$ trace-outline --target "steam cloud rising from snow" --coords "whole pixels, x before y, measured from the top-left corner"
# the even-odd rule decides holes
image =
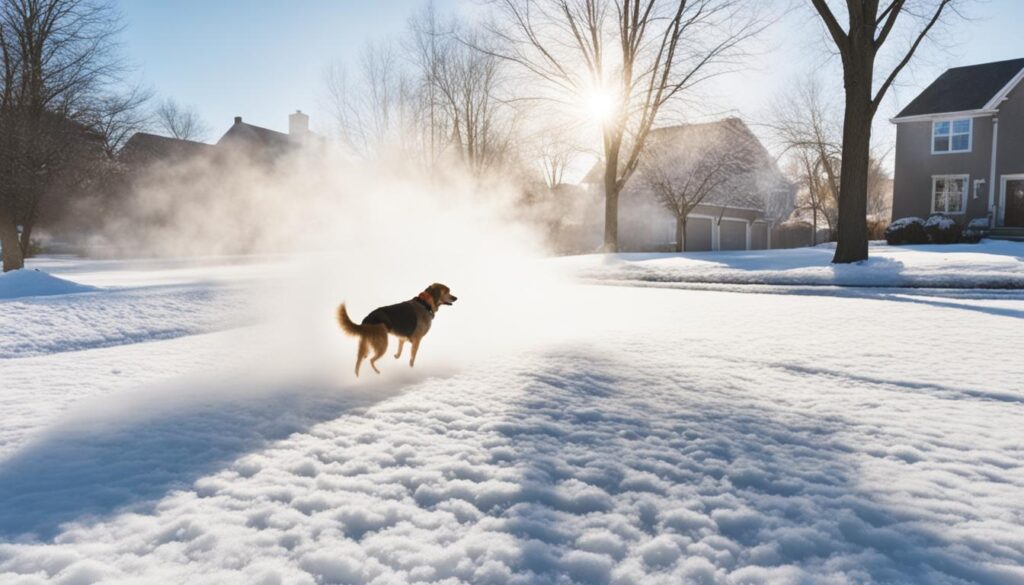
[[[257,251],[279,266],[277,277],[247,301],[255,313],[274,324],[273,337],[279,341],[276,363],[327,368],[329,377],[352,371],[356,342],[341,335],[335,320],[337,305],[344,300],[356,321],[376,307],[409,299],[433,282],[447,283],[461,300],[453,307],[443,307],[425,343],[417,368],[438,362],[440,354],[462,364],[473,351],[488,354],[531,337],[522,325],[524,316],[548,306],[556,279],[536,260],[543,255],[541,239],[516,208],[520,191],[502,179],[472,177],[449,168],[444,174],[429,176],[408,164],[356,160],[331,145],[315,143],[270,162],[233,153],[155,166],[135,182],[127,208],[109,221],[105,231],[118,252],[158,256],[204,256]],[[389,358],[381,362],[387,371],[409,366]]]

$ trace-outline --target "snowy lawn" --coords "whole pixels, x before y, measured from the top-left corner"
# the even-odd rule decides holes
[[[859,289],[765,294],[623,286],[551,285],[541,305],[498,298],[503,315],[480,316],[479,301],[452,283],[460,303],[441,312],[413,370],[387,357],[381,377],[351,378],[355,343],[330,329],[328,348],[284,347],[269,324],[236,328],[256,317],[239,305],[273,267],[231,264],[213,282],[194,267],[63,261],[41,265],[55,274],[102,290],[0,302],[0,583],[780,583],[1024,583],[1024,367],[1019,359],[1024,295]],[[724,255],[657,260],[617,259],[602,277],[687,274],[691,264],[722,264]],[[998,266],[1001,274],[1021,278],[1020,259],[1009,246],[986,244],[953,263]],[[773,271],[764,252],[747,254],[758,267],[714,268],[736,274],[828,270],[788,255],[830,255],[817,249],[776,253],[789,269]],[[875,252],[923,279],[946,253],[908,248]],[[567,270],[610,266],[592,258],[560,260]],[[503,342],[494,324],[512,324],[517,343]]]
[[[831,285],[875,287],[1009,288],[1016,289],[1024,288],[1024,243],[986,240],[979,244],[889,246],[879,242],[871,243],[869,261],[851,265],[831,265],[835,245],[781,250],[706,252],[675,254],[642,254],[592,255],[561,258],[558,263],[583,278],[639,282],[786,285]]]

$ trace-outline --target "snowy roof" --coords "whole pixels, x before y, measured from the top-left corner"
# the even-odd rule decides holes
[[[720,120],[706,123],[684,124],[654,129],[649,136],[647,148],[668,145],[683,158],[703,152],[713,143],[720,145],[724,142],[730,151],[743,161],[744,172],[736,176],[730,181],[729,188],[713,192],[702,203],[708,205],[766,211],[766,198],[777,192],[792,192],[793,186],[778,169],[774,158],[740,118],[730,117]],[[589,182],[599,182],[602,170],[599,162],[588,175]],[[636,189],[640,183],[636,176],[630,183]]]

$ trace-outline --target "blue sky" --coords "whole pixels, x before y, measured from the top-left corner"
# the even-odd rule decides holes
[[[397,34],[405,25],[408,15],[424,2],[417,0],[361,1],[346,0],[306,0],[287,2],[279,0],[120,0],[125,23],[123,38],[127,52],[143,81],[160,95],[196,106],[212,129],[211,140],[221,136],[237,114],[256,124],[280,130],[287,129],[287,114],[297,109],[316,112],[324,70],[331,60],[356,53],[365,40]],[[440,8],[449,2],[438,2]]]
[[[377,40],[401,33],[409,15],[427,0],[305,0],[288,2],[269,0],[120,0],[126,27],[122,40],[143,81],[159,94],[197,107],[211,128],[210,140],[215,140],[239,114],[252,123],[280,130],[287,128],[287,114],[298,108],[313,114],[313,126],[326,123],[319,111],[324,70],[332,60],[352,59],[366,40]],[[801,0],[793,0],[794,10],[766,34],[760,54],[752,58],[746,71],[719,79],[705,89],[713,105],[712,113],[735,113],[754,123],[764,116],[767,103],[797,79],[814,70],[838,83],[836,60],[829,57],[814,17]],[[944,46],[925,49],[879,112],[876,133],[883,137],[891,131],[886,121],[946,67],[1024,57],[1020,33],[1024,17],[1024,0],[990,0],[970,4],[970,19],[949,27],[941,39]],[[439,10],[457,9],[471,0],[438,0]]]

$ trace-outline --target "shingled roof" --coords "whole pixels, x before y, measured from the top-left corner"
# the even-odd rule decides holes
[[[216,144],[220,146],[227,145],[249,147],[255,147],[276,153],[279,153],[297,145],[288,134],[275,131],[243,122],[241,117],[236,117],[234,123]]]
[[[132,164],[146,164],[159,161],[178,161],[195,156],[209,154],[213,147],[205,143],[168,137],[142,132],[138,132],[129,139],[121,151],[120,156],[123,161]]]
[[[1019,82],[1024,71],[1024,58],[953,68],[946,71],[942,74],[897,115],[896,120],[907,117],[978,110],[986,108],[1014,80]]]

